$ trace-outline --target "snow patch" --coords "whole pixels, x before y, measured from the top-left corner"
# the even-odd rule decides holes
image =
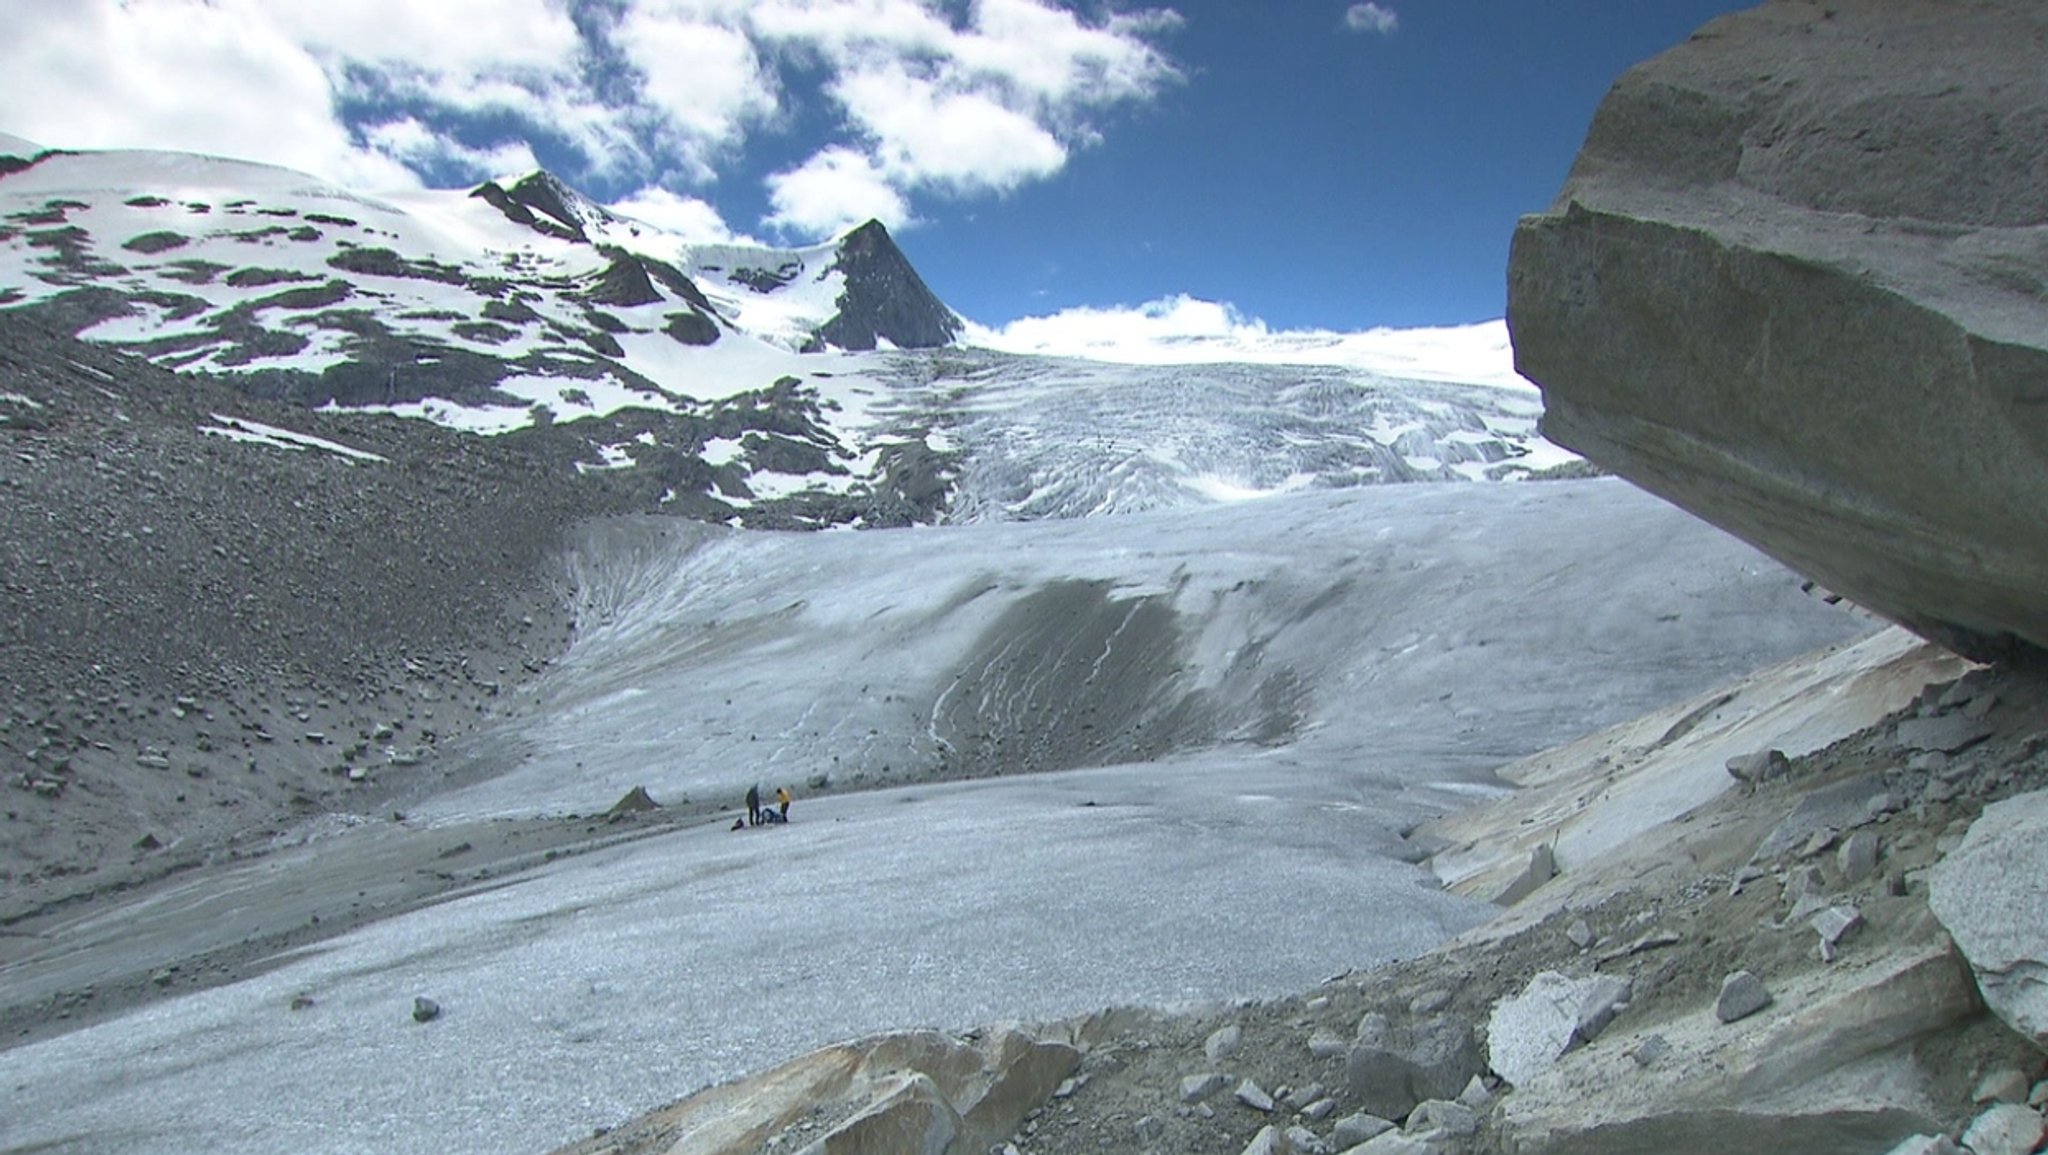
[[[576,471],[580,474],[587,474],[593,472],[630,468],[637,463],[625,447],[632,442],[613,444],[600,444],[596,448],[601,461],[597,463],[579,461],[574,463]]]
[[[736,438],[714,438],[706,441],[700,455],[701,460],[707,465],[716,468],[726,466],[739,459],[743,452],[742,440]]]
[[[1336,366],[1393,378],[1482,385],[1531,394],[1537,387],[1514,371],[1513,354],[1505,319],[1467,325],[1402,329],[1384,327],[1348,332],[1321,329],[1277,330],[1229,305],[1180,295],[1129,307],[1080,307],[1047,316],[1021,318],[996,328],[969,323],[965,334],[968,344],[1008,352],[1086,358],[1122,364],[1283,364]]]
[[[343,408],[331,402],[319,408],[318,412],[372,412],[428,421],[453,429],[488,436],[507,433],[530,426],[534,420],[531,408],[515,406],[465,406],[440,398],[427,398],[416,402]]]
[[[1186,483],[1189,488],[1213,501],[1224,503],[1254,500],[1302,490],[1313,484],[1314,475],[1294,472],[1277,486],[1264,488],[1213,474],[1199,474],[1189,478]]]
[[[674,413],[682,411],[672,398],[626,385],[610,374],[591,380],[525,375],[513,376],[500,381],[496,387],[498,391],[549,408],[559,420],[573,421],[580,418],[606,416],[625,408],[655,409]]]
[[[220,425],[198,427],[199,432],[224,437],[234,441],[293,450],[318,449],[355,461],[387,462],[387,458],[377,454],[347,446],[330,440],[292,431],[250,420],[213,413],[209,415]]]

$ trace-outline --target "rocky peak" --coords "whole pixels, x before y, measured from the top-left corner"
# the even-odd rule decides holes
[[[613,223],[617,218],[548,171],[541,168],[507,185],[499,181],[485,182],[470,193],[496,207],[510,219],[544,234],[577,241],[591,242],[586,225]]]
[[[613,246],[599,246],[610,263],[585,296],[594,303],[627,306],[656,304],[665,300],[655,285],[663,286],[674,296],[692,305],[700,314],[714,314],[715,310],[698,286],[686,275],[672,265],[652,257]]]
[[[845,277],[835,316],[813,334],[817,342],[851,350],[872,350],[884,339],[901,348],[930,348],[951,344],[962,331],[962,321],[933,294],[879,221],[871,220],[842,236],[832,268]]]
[[[0,132],[0,176],[19,171],[28,167],[47,150],[26,139]]]

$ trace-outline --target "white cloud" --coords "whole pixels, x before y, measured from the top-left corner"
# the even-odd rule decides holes
[[[679,195],[662,187],[646,187],[606,206],[611,210],[674,234],[689,243],[760,245],[756,239],[733,231],[715,207],[701,199]]]
[[[412,167],[429,166],[458,169],[467,179],[481,180],[509,174],[523,174],[540,167],[531,147],[523,140],[504,141],[486,148],[471,147],[433,132],[415,119],[409,117],[367,127],[364,134],[369,143],[381,153]]]
[[[1395,11],[1376,2],[1351,4],[1345,15],[1345,24],[1351,31],[1383,34],[1392,34],[1398,27],[1398,16]]]
[[[591,109],[574,104],[573,64],[582,44],[562,5],[551,0],[353,0],[347,4],[292,3],[281,0],[82,0],[60,5],[31,0],[0,0],[0,21],[11,33],[0,41],[0,70],[11,78],[0,98],[0,120],[69,148],[157,147],[259,159],[370,188],[418,186],[414,165],[455,161],[481,174],[496,163],[532,167],[531,149],[519,144],[478,151],[412,117],[371,126],[357,140],[336,112],[337,95],[378,85],[457,113],[505,109],[554,127],[593,156],[614,155],[620,133],[591,130]]]
[[[57,5],[34,0],[0,0],[0,73],[10,78],[0,89],[0,123],[57,148],[155,147],[265,160],[363,187],[414,187],[419,178],[390,157],[354,142],[333,113],[331,89],[323,66],[249,0],[145,0],[123,5],[111,0],[80,0]]]
[[[242,9],[244,17],[272,22],[302,44],[347,60],[448,74],[481,76],[510,71],[556,72],[580,50],[580,39],[563,3],[553,0],[353,0],[343,3],[253,3],[237,0],[228,6]]]
[[[993,78],[1056,109],[1067,102],[1094,104],[1148,97],[1179,73],[1146,39],[1178,27],[1181,19],[1170,11],[1155,10],[1111,17],[1099,28],[1083,24],[1070,12],[1030,0],[980,0],[974,30],[955,39],[952,55],[972,74]]]
[[[635,128],[623,111],[604,106],[578,85],[548,86],[495,78],[463,78],[448,74],[402,73],[375,74],[366,79],[352,74],[337,85],[340,90],[362,96],[373,86],[458,119],[508,115],[549,135],[577,153],[587,171],[610,179],[644,172],[652,161]]]
[[[1151,99],[1180,75],[1156,43],[1181,22],[1165,8],[1082,16],[1056,0],[616,0],[588,5],[584,27],[571,18],[571,0],[0,0],[0,125],[57,147],[182,149],[269,161],[366,188],[417,186],[418,173],[528,160],[532,149],[570,151],[569,179],[678,188],[716,180],[719,167],[756,133],[792,127],[812,84],[837,122],[823,140],[796,142],[811,158],[769,178],[773,229],[878,217],[908,221],[911,196],[1000,194],[1061,171],[1074,150],[1098,139],[1092,122],[1113,106]],[[480,120],[523,137],[529,146],[472,147]],[[835,192],[852,198],[841,212],[828,211],[821,198]],[[624,62],[624,75],[600,75],[599,62]]]
[[[1162,9],[1112,16],[1093,24],[1046,0],[977,0],[957,22],[937,0],[757,0],[745,13],[752,35],[782,53],[823,66],[830,75],[824,90],[841,105],[858,140],[827,145],[835,154],[859,146],[869,159],[861,178],[879,177],[900,200],[927,188],[955,195],[1008,191],[1063,169],[1072,147],[1095,140],[1089,116],[1118,103],[1149,98],[1180,76],[1170,61],[1147,40],[1178,26],[1179,17]],[[787,229],[806,214],[779,210],[768,223]],[[842,158],[822,165],[827,172],[852,173]]]
[[[955,192],[1006,191],[1058,171],[1067,159],[1067,149],[1046,129],[1025,114],[1003,106],[985,92],[945,91],[938,85],[910,75],[895,64],[843,77],[830,88],[874,139],[873,155],[879,170],[896,186],[938,185]]]
[[[795,169],[773,175],[768,180],[772,212],[765,222],[769,227],[810,236],[827,236],[874,217],[893,229],[910,221],[909,207],[901,194],[887,181],[868,156],[851,149],[836,147],[821,151]]]
[[[764,64],[731,5],[693,3],[688,0],[652,0],[626,10],[615,36],[626,56],[645,78],[641,96],[665,117],[697,179],[710,177],[709,152],[739,139],[748,126],[771,117],[779,108],[776,79]]]
[[[970,324],[966,338],[972,344],[1010,352],[1079,357],[1130,364],[1195,364],[1225,362],[1342,366],[1388,376],[1487,385],[1528,392],[1536,387],[1515,372],[1506,322],[1498,320],[1463,326],[1407,329],[1377,328],[1363,331],[1277,330],[1227,304],[1178,295],[1134,306],[1070,309],[1047,316],[1023,318],[995,328]]]
[[[941,55],[954,33],[947,21],[923,0],[757,0],[746,12],[746,24],[755,35],[771,43],[812,52],[839,67],[889,59]]]
[[[1001,88],[1013,101],[1053,104],[1101,104],[1149,96],[1179,75],[1170,61],[1147,40],[1179,26],[1180,18],[1168,9],[1112,15],[1093,25],[1048,0],[978,0],[967,8],[966,20],[955,26],[938,0],[758,0],[746,10],[749,28],[767,42],[813,54],[846,72],[888,63],[924,62],[958,81]]]

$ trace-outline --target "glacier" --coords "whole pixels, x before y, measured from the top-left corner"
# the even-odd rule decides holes
[[[621,845],[459,891],[444,902],[280,955],[246,980],[153,1002],[115,1019],[0,1053],[0,1147],[194,1153],[540,1151],[819,1044],[882,1028],[1070,1015],[1110,1005],[1264,998],[1432,946],[1485,917],[1488,907],[1441,892],[1402,835],[1421,819],[1500,792],[1491,766],[1814,646],[1848,640],[1870,627],[1801,593],[1795,578],[1740,544],[1612,479],[1536,484],[1360,487],[1119,516],[843,533],[759,533],[649,519],[614,523],[583,541],[565,575],[585,622],[563,659],[456,752],[486,778],[409,804],[407,826],[603,808],[625,788],[737,801],[748,782],[797,787],[793,825],[732,833],[722,821]],[[374,854],[380,818],[359,829],[107,906],[8,973],[21,984],[79,963],[66,942],[193,944],[236,933],[236,913],[282,879],[316,889],[353,845]],[[1014,612],[1046,596],[1092,616],[1096,650]],[[942,781],[1006,750],[1037,752],[1039,774]],[[868,790],[814,797],[806,782],[817,772]],[[414,995],[442,1003],[440,1021],[411,1022]],[[1095,745],[1090,712],[1128,727]]]

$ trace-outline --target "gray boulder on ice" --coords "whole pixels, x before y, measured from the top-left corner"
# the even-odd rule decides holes
[[[2039,881],[2048,875],[2048,841],[2041,836],[2048,823],[2048,792],[2036,792],[2001,801],[1987,808],[1971,827],[1961,846],[1938,863],[1929,877],[1929,906],[1969,963],[1986,1004],[2002,1021],[2048,1050],[2048,898]]]
[[[2048,9],[2030,0],[1991,0],[1966,6],[1927,0],[1829,7],[1781,0],[1715,20],[1685,43],[1622,76],[1602,104],[1567,183],[1549,210],[1523,219],[1511,247],[1509,319],[1519,370],[1543,386],[1549,437],[1766,550],[1824,585],[1969,657],[1996,661],[2048,646],[2048,243],[2048,74],[2040,65]]]
[[[1603,975],[1575,979],[1551,970],[1535,974],[1521,994],[1501,1001],[1493,1008],[1486,1037],[1491,1069],[1512,1084],[1520,1086],[1572,1048],[1596,1038],[1630,996],[1631,984],[1627,978]]]

